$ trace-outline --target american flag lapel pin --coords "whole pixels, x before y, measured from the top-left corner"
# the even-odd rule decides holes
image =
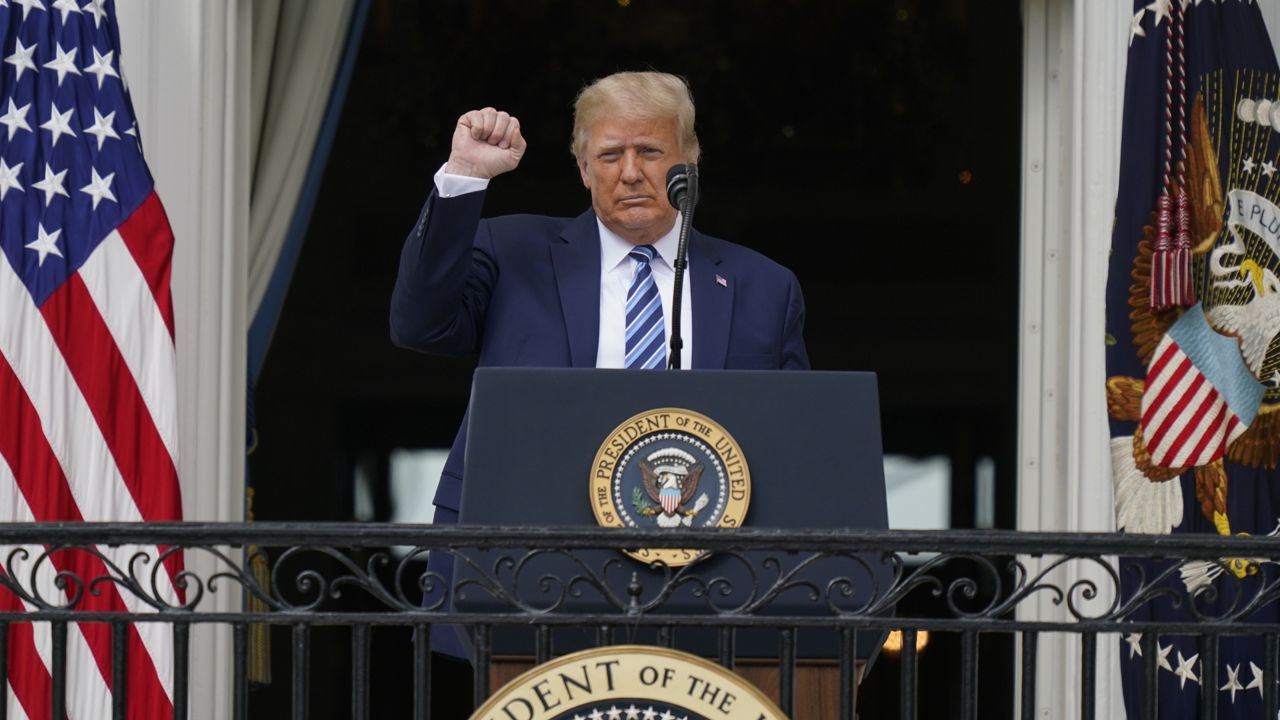
[[[727,279],[720,275],[716,273],[715,279],[716,284],[727,289],[728,283]]]

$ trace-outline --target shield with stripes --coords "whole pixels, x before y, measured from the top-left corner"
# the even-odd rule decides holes
[[[677,487],[663,487],[660,492],[660,500],[662,507],[666,514],[674,515],[680,504],[681,490]]]
[[[1200,305],[1195,305],[1180,317],[1157,347],[1147,372],[1147,387],[1143,395],[1141,423],[1147,449],[1153,464],[1163,467],[1180,468],[1204,465],[1222,457],[1227,446],[1247,430],[1255,416],[1265,388],[1252,374],[1236,347],[1236,339],[1216,333],[1208,323]]]

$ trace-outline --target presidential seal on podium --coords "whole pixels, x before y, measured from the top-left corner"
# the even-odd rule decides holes
[[[590,480],[590,503],[598,525],[605,527],[709,528],[742,526],[750,499],[750,474],[741,447],[723,427],[703,414],[680,408],[660,408],[636,414],[616,427],[604,440],[592,464]],[[662,562],[669,566],[683,566],[699,558],[705,551],[693,549],[652,548],[626,551],[629,556],[644,562]]]
[[[536,667],[503,686],[472,715],[472,720],[704,720],[715,718],[751,720],[785,720],[786,716],[756,687],[735,673],[698,657],[672,649],[634,645],[619,645],[579,651]]]

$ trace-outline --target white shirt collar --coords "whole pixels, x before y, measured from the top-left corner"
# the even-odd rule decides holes
[[[614,270],[624,261],[628,260],[628,254],[635,246],[607,228],[597,216],[597,225],[601,243],[602,265],[606,272]],[[652,244],[658,255],[658,259],[668,267],[673,268],[678,246],[679,231],[682,221],[681,213],[677,213],[676,219],[670,231]]]

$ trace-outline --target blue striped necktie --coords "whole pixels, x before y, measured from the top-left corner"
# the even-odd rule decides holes
[[[635,271],[627,296],[625,322],[625,367],[629,369],[650,369],[667,367],[667,356],[662,301],[651,270],[651,262],[658,253],[650,246],[637,246],[628,253],[635,261]]]

